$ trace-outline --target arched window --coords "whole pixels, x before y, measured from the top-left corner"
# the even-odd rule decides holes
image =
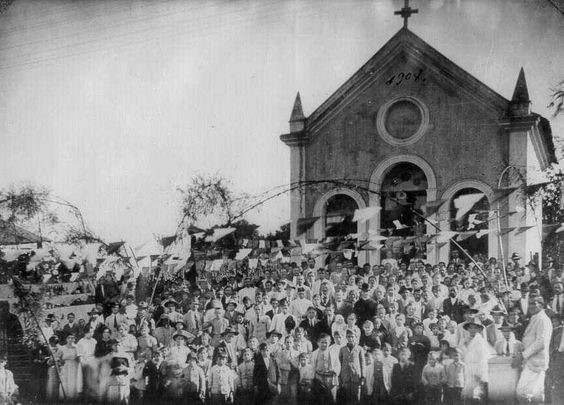
[[[346,236],[352,233],[357,233],[357,223],[352,221],[356,209],[358,209],[358,205],[352,197],[344,194],[338,194],[331,197],[327,200],[325,212],[325,236]]]
[[[459,232],[487,230],[492,219],[489,212],[490,208],[488,200],[485,195],[464,215],[460,219],[456,220],[457,212],[454,201],[460,196],[474,194],[484,194],[475,188],[464,188],[454,194],[450,202],[449,210],[450,214],[451,230]],[[478,254],[488,256],[488,244],[490,235],[488,234],[479,238],[473,236],[457,242],[471,255],[474,256]],[[458,248],[453,246],[454,250]]]

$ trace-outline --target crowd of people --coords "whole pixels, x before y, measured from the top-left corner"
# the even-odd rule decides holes
[[[514,253],[504,272],[498,260],[476,257],[477,261],[466,261],[455,253],[449,262],[431,265],[419,260],[403,263],[389,251],[379,265],[355,265],[346,259],[334,260],[321,267],[312,258],[296,263],[267,262],[251,273],[239,265],[238,274],[209,282],[184,282],[174,295],[168,290],[139,302],[131,290],[122,287],[110,270],[96,285],[95,304],[85,320],[78,320],[70,313],[64,321],[47,313],[41,329],[49,345],[38,344],[36,355],[36,382],[39,397],[49,400],[80,400],[105,403],[169,403],[183,401],[190,403],[252,403],[441,404],[482,403],[487,400],[491,379],[488,361],[495,356],[511,358],[511,367],[520,372],[515,389],[506,401],[564,403],[564,355],[564,342],[561,323],[564,307],[562,273],[550,259],[541,271],[534,264],[522,265],[520,257]],[[1,398],[9,401],[16,387],[13,383],[0,384]],[[4,357],[0,359],[0,381],[9,374]]]

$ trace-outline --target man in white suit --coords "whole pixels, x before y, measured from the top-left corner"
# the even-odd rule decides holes
[[[519,401],[527,403],[544,401],[544,385],[545,373],[549,365],[549,353],[552,330],[552,323],[550,319],[546,314],[544,310],[544,301],[542,297],[538,296],[532,296],[529,302],[529,311],[531,318],[522,338],[523,350],[521,357],[523,364],[523,369],[517,386],[516,393]]]

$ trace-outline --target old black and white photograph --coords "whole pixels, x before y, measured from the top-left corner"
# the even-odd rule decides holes
[[[564,404],[564,0],[0,0],[0,281],[0,405],[112,404],[117,405],[481,405]]]

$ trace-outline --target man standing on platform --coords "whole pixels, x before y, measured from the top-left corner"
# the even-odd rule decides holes
[[[552,322],[546,314],[544,310],[544,299],[539,296],[534,296],[530,298],[529,307],[529,312],[531,316],[529,323],[524,333],[522,341],[524,349],[521,356],[523,364],[523,369],[517,386],[516,393],[520,402],[544,402],[544,385],[545,373],[549,364],[549,351],[552,332]]]

